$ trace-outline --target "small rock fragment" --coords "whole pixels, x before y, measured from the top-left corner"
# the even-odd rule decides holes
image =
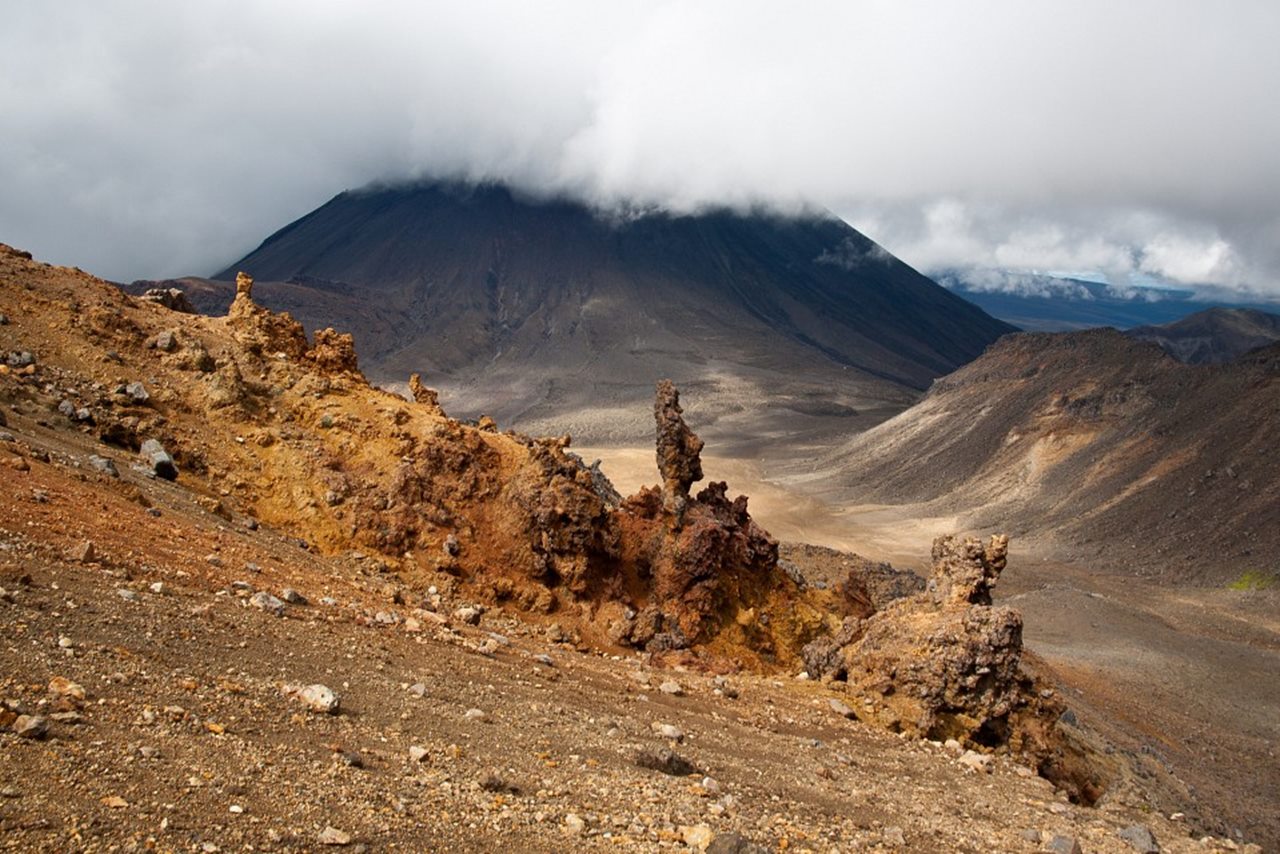
[[[150,399],[150,395],[143,384],[139,380],[126,385],[125,392],[135,403],[144,403]]]
[[[483,776],[479,781],[479,785],[482,790],[493,793],[520,794],[520,788],[503,777],[498,773],[494,771],[490,771]]]
[[[282,592],[281,598],[287,603],[295,605],[308,605],[308,600],[301,593],[290,587],[286,587]]]
[[[141,444],[140,455],[148,464],[152,473],[156,476],[168,480],[175,480],[179,474],[175,461],[158,440],[154,439],[148,439]]]
[[[57,676],[50,680],[48,687],[49,693],[62,697],[77,701],[84,701],[86,697],[85,689],[79,684],[61,676]]]
[[[682,730],[674,725],[663,723],[654,723],[652,726],[654,731],[662,737],[677,742],[682,742],[685,736]]]
[[[106,796],[101,799],[101,803],[110,809],[121,809],[126,808],[130,805],[125,799],[119,796]]]
[[[1079,843],[1075,838],[1061,835],[1056,835],[1045,845],[1045,851],[1055,854],[1084,854]]]
[[[647,748],[643,749],[636,755],[635,763],[640,767],[661,772],[673,776],[685,776],[697,772],[695,766],[665,746],[657,749]]]
[[[684,826],[680,828],[681,837],[687,846],[699,851],[705,851],[710,845],[714,838],[714,833],[708,825],[700,824],[692,826]]]
[[[352,837],[347,833],[332,826],[326,826],[317,839],[321,845],[338,846],[345,846],[351,843]]]
[[[285,609],[285,605],[283,601],[265,591],[259,591],[252,596],[249,601],[252,605],[278,617],[283,616]]]
[[[327,714],[335,714],[339,711],[340,699],[333,691],[323,684],[312,684],[297,691],[296,696],[298,700],[312,712]]]
[[[484,721],[486,717],[485,713],[481,710],[476,708],[471,708],[466,711],[463,716],[465,720],[472,721]]]
[[[836,698],[829,698],[829,707],[836,713],[845,718],[852,719],[856,717],[854,710],[842,701]]]
[[[419,763],[425,761],[429,754],[427,749],[419,746],[410,746],[408,753],[412,762]]]
[[[481,610],[477,607],[468,605],[460,607],[454,611],[453,615],[459,622],[470,625],[476,625],[480,622],[481,614]]]
[[[1161,849],[1152,831],[1146,827],[1139,825],[1133,825],[1120,831],[1118,835],[1140,854],[1160,854]]]
[[[119,471],[111,459],[95,455],[91,455],[88,459],[91,467],[100,472],[114,478],[119,478]]]
[[[82,563],[90,563],[95,562],[98,558],[96,548],[92,541],[86,540],[69,550],[68,557],[72,560]]]
[[[24,715],[17,716],[12,725],[13,732],[21,737],[36,740],[43,739],[48,735],[49,727],[48,722],[44,717],[37,715]]]
[[[736,833],[731,832],[717,835],[706,849],[706,854],[770,854],[772,849],[754,842]]]
[[[978,753],[974,751],[967,751],[957,760],[960,764],[976,772],[991,772],[991,757],[987,755]]]
[[[565,834],[571,836],[580,836],[585,830],[585,822],[581,817],[574,813],[569,813],[565,818],[562,829]]]
[[[659,685],[659,689],[662,693],[674,696],[681,696],[685,693],[683,687],[677,682],[673,680],[668,680],[663,682]]]
[[[129,602],[135,602],[139,601],[139,595],[133,590],[126,588],[118,588],[116,591],[117,595],[122,599]]]

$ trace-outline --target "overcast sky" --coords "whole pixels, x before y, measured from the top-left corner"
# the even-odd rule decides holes
[[[1210,283],[1280,295],[1280,4],[1273,0],[1052,2],[627,3],[617,2],[169,2],[8,0],[0,27],[0,240],[117,280],[209,272],[230,263],[275,230],[341,191],[378,180],[445,175],[507,179],[528,187],[568,191],[603,205],[621,198],[685,209],[716,203],[818,204],[836,212],[921,270],[961,267],[1104,272],[1113,277]]]

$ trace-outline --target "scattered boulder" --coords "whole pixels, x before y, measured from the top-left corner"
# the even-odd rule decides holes
[[[150,400],[150,394],[141,381],[135,381],[125,385],[125,393],[135,404],[143,404]]]
[[[171,353],[177,348],[178,344],[176,333],[171,330],[166,330],[159,333],[148,343],[148,347],[158,350],[165,353]]]
[[[49,732],[49,723],[43,716],[22,714],[18,716],[11,726],[13,732],[19,736],[27,739],[40,740],[46,738]]]
[[[184,292],[177,288],[149,288],[138,299],[156,304],[173,311],[189,314],[197,314],[196,309]]]
[[[285,609],[285,603],[278,598],[265,591],[259,591],[251,596],[249,600],[252,605],[267,612],[279,617],[283,616]]]
[[[155,476],[168,480],[176,480],[179,471],[173,458],[156,439],[147,439],[141,444],[140,455],[148,463],[150,470]]]

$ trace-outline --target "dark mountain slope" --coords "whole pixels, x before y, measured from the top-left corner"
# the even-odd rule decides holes
[[[1234,361],[1247,353],[1280,340],[1280,315],[1249,309],[1212,308],[1189,316],[1175,322],[1156,326],[1144,326],[1129,330],[1126,334],[1136,339],[1153,342],[1180,361],[1195,364],[1221,364]]]
[[[1003,338],[982,357],[936,383],[920,404],[848,442],[824,460],[832,490],[862,501],[927,505],[921,513],[958,513],[974,526],[999,525],[1056,541],[1067,555],[1087,558],[1099,565],[1180,580],[1220,583],[1269,566],[1280,551],[1276,509],[1280,504],[1280,458],[1273,452],[1280,437],[1280,345],[1273,345],[1229,366],[1182,365],[1154,346],[1105,329],[1063,334],[1023,334]]]
[[[881,413],[899,410],[934,378],[967,361],[1011,328],[933,283],[842,222],[825,214],[792,217],[719,211],[689,217],[655,213],[607,222],[579,203],[524,199],[501,187],[434,184],[344,193],[281,231],[214,278],[228,279],[241,269],[257,278],[262,302],[292,311],[310,326],[332,325],[356,331],[363,364],[380,380],[401,380],[416,369],[442,388],[452,411],[484,411],[531,426],[561,426],[599,434],[600,419],[585,414],[633,406],[647,399],[657,376],[672,376],[716,412],[784,407],[788,418],[849,418],[851,411]]]

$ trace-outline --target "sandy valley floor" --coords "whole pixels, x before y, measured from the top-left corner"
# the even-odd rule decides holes
[[[1153,756],[1187,786],[1208,812],[1228,817],[1229,828],[1250,838],[1280,841],[1280,760],[1280,679],[1280,596],[1277,592],[1165,587],[1108,572],[1106,566],[1072,566],[1049,560],[1043,544],[1025,540],[1014,543],[1010,568],[1001,578],[1003,600],[1024,612],[1026,645],[1047,662],[1073,698],[1073,711],[1123,747]],[[750,460],[703,455],[706,480],[727,480],[730,494],[749,494],[752,515],[781,541],[801,541],[854,552],[916,571],[926,566],[933,536],[955,531],[962,522],[955,517],[916,517],[911,507],[831,506],[762,473],[762,465]],[[624,495],[655,480],[653,450],[645,448],[579,448],[587,462],[596,459]]]

